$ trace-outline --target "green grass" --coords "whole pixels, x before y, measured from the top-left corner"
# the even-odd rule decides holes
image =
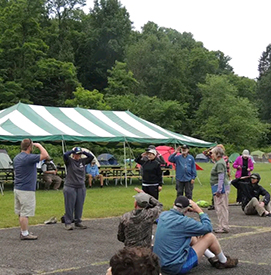
[[[133,185],[128,185],[128,187],[117,185],[115,187],[112,180],[109,186],[105,186],[103,189],[99,188],[98,182],[92,189],[87,189],[87,194],[84,206],[83,219],[96,218],[102,218],[106,217],[119,216],[133,208],[133,203],[134,187],[141,187],[140,182],[133,181]],[[30,225],[41,224],[46,220],[55,215],[59,219],[64,213],[64,201],[62,191],[48,191],[38,190],[36,193],[36,198],[37,204],[35,217],[31,217],[29,220]],[[13,193],[10,186],[7,185],[4,192],[4,196],[0,195],[0,207],[1,211],[0,228],[14,227],[18,226],[18,218],[14,212],[14,208]],[[199,182],[196,178],[193,194],[194,201],[201,200],[205,200],[211,203],[211,191],[209,183],[210,173],[212,166],[210,163],[199,164],[205,170],[201,171],[198,171],[198,177],[202,185]],[[166,210],[170,209],[176,196],[175,185],[170,183],[172,182],[167,178],[159,199],[164,205],[164,209]],[[260,184],[270,192],[270,181],[269,183],[271,164],[269,163],[257,163],[254,167],[254,171],[259,173],[262,178]],[[236,189],[231,186],[230,203],[234,203],[236,198]],[[235,170],[232,169],[232,176],[234,179],[234,174]]]

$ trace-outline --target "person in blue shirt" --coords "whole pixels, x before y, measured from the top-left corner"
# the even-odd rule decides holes
[[[168,161],[176,164],[176,185],[177,197],[184,194],[185,191],[185,195],[188,199],[192,199],[192,193],[194,186],[194,182],[197,175],[196,169],[195,160],[193,156],[189,154],[189,146],[185,145],[182,145],[177,148],[174,153],[169,156]],[[181,151],[181,154],[177,154],[180,153]]]
[[[99,173],[99,170],[97,165],[94,159],[91,163],[86,166],[86,173],[88,177],[89,186],[91,189],[93,180],[100,180],[100,186],[102,189],[103,185],[103,175]]]
[[[14,184],[14,188],[15,212],[19,217],[19,221],[21,230],[20,237],[21,240],[35,240],[39,238],[28,231],[28,218],[35,215],[36,201],[35,193],[36,189],[37,177],[37,171],[36,164],[48,157],[48,153],[44,147],[39,143],[35,143],[29,138],[22,140],[21,145],[21,152],[17,155],[15,157],[13,161],[14,173],[15,177]],[[39,154],[32,154],[33,148],[37,148],[40,152]]]
[[[184,274],[188,272],[194,267],[198,265],[198,261],[202,258],[203,254],[208,260],[212,266],[221,269],[234,267],[238,264],[238,260],[225,255],[222,250],[218,240],[214,234],[212,233],[213,229],[210,219],[194,201],[190,200],[183,196],[178,196],[174,203],[173,209],[163,212],[160,216],[156,231],[153,252],[159,257],[162,273],[173,275]],[[198,221],[191,217],[186,217],[187,211],[196,213],[200,216]]]

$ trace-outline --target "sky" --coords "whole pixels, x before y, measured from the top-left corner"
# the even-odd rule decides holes
[[[271,45],[270,18],[269,13],[271,9],[271,0],[168,0],[120,0],[121,4],[126,7],[135,30],[141,31],[141,27],[149,21],[156,23],[160,27],[172,28],[181,33],[186,32],[190,32],[196,41],[201,41],[206,49],[215,51],[219,50],[231,58],[230,64],[233,68],[235,74],[253,79],[258,78],[258,66],[260,57],[270,43]],[[87,6],[85,10],[93,6],[93,0],[87,0]]]

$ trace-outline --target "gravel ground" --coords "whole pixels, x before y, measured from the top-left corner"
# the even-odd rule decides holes
[[[66,231],[60,221],[56,224],[31,226],[29,230],[40,237],[35,241],[21,241],[19,238],[19,228],[4,229],[0,229],[0,275],[9,275],[52,274],[61,275],[80,274],[105,275],[108,266],[108,262],[112,255],[119,249],[123,247],[122,243],[118,242],[116,236],[119,218],[113,218],[86,220],[83,222],[89,227],[83,231],[78,229],[71,231]],[[229,234],[216,234],[226,255],[239,258],[239,264],[237,268],[224,270],[218,270],[211,267],[207,260],[203,258],[199,266],[192,270],[189,274],[198,274],[209,275],[221,273],[225,274],[248,275],[257,273],[263,275],[271,274],[271,237],[271,218],[267,217],[263,218],[256,216],[245,216],[240,207],[241,206],[230,206],[230,226],[231,230]],[[215,211],[204,210],[209,214],[215,228],[217,221]]]

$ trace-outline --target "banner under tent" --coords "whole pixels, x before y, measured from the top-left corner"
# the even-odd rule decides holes
[[[128,111],[107,111],[86,109],[78,107],[74,108],[70,107],[51,107],[19,103],[15,105],[0,111],[0,141],[5,142],[19,142],[25,138],[30,138],[34,141],[43,142],[62,142],[63,152],[65,142],[100,142],[104,143],[119,142],[123,143],[124,153],[124,159],[126,159],[126,143],[165,144],[186,144],[190,146],[210,148],[216,144],[209,142],[172,132],[146,120],[140,118]]]

